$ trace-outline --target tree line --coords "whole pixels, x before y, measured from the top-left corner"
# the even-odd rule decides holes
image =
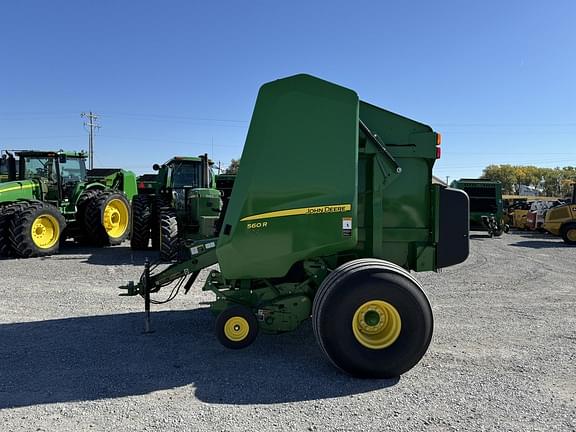
[[[539,190],[541,195],[563,197],[571,194],[572,188],[571,184],[576,182],[576,167],[571,166],[551,168],[541,168],[534,166],[502,165],[489,165],[483,170],[482,179],[497,180],[501,182],[504,194],[517,194],[520,185],[532,186]]]

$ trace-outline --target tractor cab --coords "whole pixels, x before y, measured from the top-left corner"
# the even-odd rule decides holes
[[[19,180],[26,180],[35,179],[39,180],[42,186],[42,191],[47,201],[59,202],[72,199],[74,195],[76,187],[81,183],[86,181],[86,177],[85,154],[81,152],[61,152],[26,151],[15,153],[19,157],[18,164],[18,175],[15,177]]]
[[[154,169],[158,171],[159,183],[164,190],[211,188],[215,187],[215,177],[210,167],[210,162],[206,154],[198,157],[174,157],[161,166],[155,165]]]
[[[210,166],[210,162],[207,155],[202,155],[198,157],[174,157],[160,167],[155,164],[154,168],[158,168],[158,185],[160,188],[160,194],[169,195],[172,207],[186,219],[188,224],[193,224],[198,217],[195,210],[202,198],[208,198],[209,203],[211,198],[219,198],[213,196],[216,188],[215,181],[215,176]]]

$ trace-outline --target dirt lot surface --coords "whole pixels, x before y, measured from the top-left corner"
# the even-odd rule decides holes
[[[429,295],[435,314],[435,333],[428,353],[415,368],[397,380],[358,380],[342,374],[325,361],[315,343],[309,322],[293,333],[276,336],[261,336],[250,348],[237,352],[220,347],[213,334],[213,318],[199,302],[212,299],[210,294],[200,292],[201,281],[187,296],[179,295],[172,303],[153,308],[153,334],[143,335],[143,306],[139,297],[118,297],[118,285],[139,276],[146,253],[133,254],[127,245],[102,250],[67,246],[61,255],[43,259],[0,260],[0,431],[249,431],[281,430],[300,431],[453,430],[576,431],[576,247],[567,247],[558,238],[518,233],[491,240],[479,233],[471,240],[471,256],[464,264],[437,273],[417,274]]]

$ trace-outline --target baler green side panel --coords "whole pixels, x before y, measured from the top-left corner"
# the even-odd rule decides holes
[[[384,178],[376,164],[369,170],[373,173],[371,179],[373,193],[367,197],[366,210],[373,213],[366,221],[367,249],[363,251],[365,255],[381,258],[411,269],[434,269],[433,259],[427,259],[423,262],[424,254],[434,255],[433,249],[425,252],[423,248],[433,247],[434,239],[432,235],[434,228],[433,212],[434,206],[431,200],[431,187],[432,169],[436,156],[437,135],[429,126],[361,101],[360,106],[360,118],[372,132],[378,136],[391,156],[397,161],[402,170],[401,175]]]
[[[293,264],[306,258],[330,255],[340,251],[355,249],[357,238],[358,103],[358,96],[353,91],[307,75],[299,75],[265,84],[260,90],[241,159],[241,164],[217,246],[217,254],[223,276],[228,279],[282,277],[289,271]]]

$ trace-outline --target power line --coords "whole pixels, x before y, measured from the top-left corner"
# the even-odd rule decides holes
[[[98,116],[91,111],[90,110],[88,114],[82,111],[81,117],[86,118],[88,122],[84,122],[84,126],[90,128],[88,129],[89,133],[88,153],[89,161],[89,169],[93,169],[94,165],[94,133],[95,129],[99,129],[101,126],[97,122]]]
[[[107,114],[103,117],[114,117],[116,116],[125,117],[147,119],[170,120],[174,119],[181,120],[189,120],[202,121],[217,122],[240,123],[248,123],[248,120],[232,119],[209,117],[200,117],[177,115],[153,114],[134,113],[118,112],[112,112],[109,114]]]

